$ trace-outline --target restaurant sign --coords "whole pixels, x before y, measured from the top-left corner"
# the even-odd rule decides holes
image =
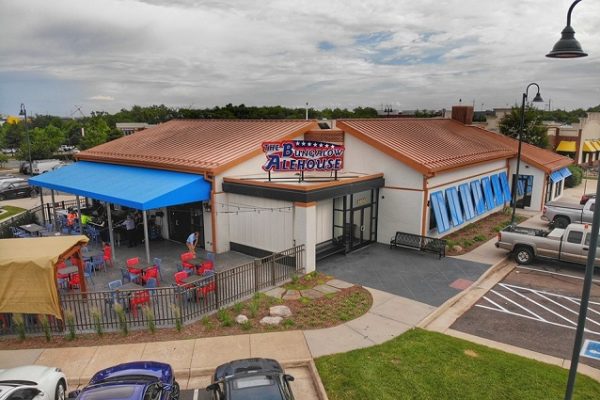
[[[324,142],[299,140],[289,140],[277,142],[265,142],[261,145],[268,161],[261,167],[266,171],[335,171],[343,169],[343,156],[345,148],[341,145]]]

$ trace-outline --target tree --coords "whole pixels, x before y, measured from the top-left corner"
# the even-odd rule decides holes
[[[45,159],[52,158],[53,154],[57,151],[59,147],[65,140],[65,134],[63,130],[52,125],[49,125],[45,128],[41,128],[37,127],[28,131],[31,144],[31,156],[32,160]],[[25,139],[21,143],[18,153],[17,158],[27,160],[29,153],[29,145]]]
[[[547,148],[549,144],[547,133],[547,129],[542,123],[538,110],[526,106],[522,141],[534,145],[541,148]],[[510,113],[506,114],[500,122],[500,132],[505,135],[513,138],[518,139],[521,120],[521,111],[520,107],[513,107]]]
[[[94,116],[88,120],[85,124],[84,129],[84,136],[80,140],[79,146],[81,150],[88,149],[104,143],[108,140],[108,136],[110,132],[110,128],[102,116]]]

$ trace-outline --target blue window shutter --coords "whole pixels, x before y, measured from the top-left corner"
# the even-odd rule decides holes
[[[564,178],[560,171],[555,171],[550,174],[550,179],[555,183],[560,181]]]
[[[450,229],[450,225],[446,207],[446,203],[442,192],[438,191],[431,194],[430,199],[431,204],[432,204],[437,224],[438,233],[442,233]]]
[[[475,214],[474,209],[473,202],[470,189],[468,184],[460,184],[459,187],[460,197],[461,197],[464,213],[466,220],[470,220],[470,219],[474,218]]]
[[[559,171],[564,179],[565,178],[566,178],[572,175],[572,174],[568,168],[563,168]]]
[[[499,174],[500,180],[500,182],[503,190],[504,200],[506,202],[510,202],[512,198],[510,188],[508,183],[507,176],[506,172],[502,172]]]
[[[446,196],[448,203],[452,220],[453,226],[461,225],[464,221],[463,214],[461,208],[457,190],[454,186],[450,188],[446,189]]]
[[[491,184],[489,178],[485,177],[481,179],[481,181],[483,188],[485,200],[485,203],[488,210],[492,210],[495,207]]]
[[[521,180],[518,181],[517,190],[517,194],[520,196],[524,196],[525,192],[525,185],[523,181]]]
[[[498,175],[492,175],[491,177],[491,181],[493,189],[494,195],[495,205],[500,207],[503,203],[503,198],[504,198]]]
[[[482,193],[481,185],[479,180],[476,180],[471,182],[471,186],[473,197],[475,204],[475,211],[477,215],[481,215],[481,214],[485,213],[485,205]]]

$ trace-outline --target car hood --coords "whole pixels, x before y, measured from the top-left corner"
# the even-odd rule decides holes
[[[128,400],[137,400],[143,398],[146,386],[145,384],[138,384],[131,382],[126,383],[118,382],[110,382],[108,383],[102,383],[84,388],[77,398],[79,400],[95,399]]]
[[[46,375],[50,373],[56,372],[56,368],[43,366],[30,365],[28,366],[24,366],[8,369],[0,370],[0,381],[22,380],[27,381],[32,381],[38,383]]]

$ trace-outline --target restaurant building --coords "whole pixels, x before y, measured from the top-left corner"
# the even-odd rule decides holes
[[[471,125],[472,107],[454,107],[451,119],[377,119],[328,121],[268,120],[174,120],[101,145],[78,154],[79,162],[36,178],[38,185],[124,205],[127,198],[143,195],[147,199],[125,204],[161,218],[162,237],[183,242],[190,232],[197,230],[201,233],[200,247],[219,253],[234,250],[260,256],[305,244],[307,272],[315,269],[316,259],[338,252],[348,252],[374,242],[388,243],[397,230],[425,236],[441,237],[510,204],[513,175],[516,168],[517,141]],[[560,197],[571,159],[524,143],[519,178],[517,186],[517,207],[540,211],[546,201]],[[87,171],[86,182],[100,180],[103,184],[90,187],[74,178],[79,169]],[[181,185],[170,183],[170,174]]]

